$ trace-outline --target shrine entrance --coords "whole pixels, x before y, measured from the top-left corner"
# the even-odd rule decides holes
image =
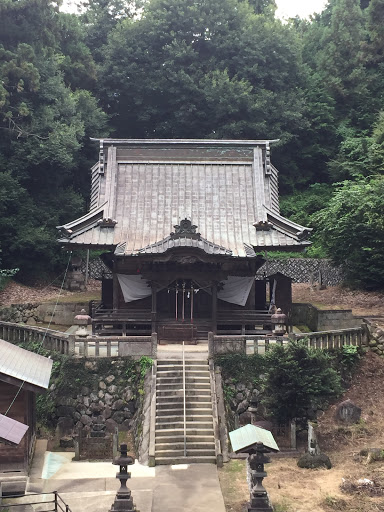
[[[164,289],[158,292],[157,304],[158,308],[159,318],[164,319],[168,318],[170,320],[182,323],[194,323],[195,320],[203,318],[207,319],[211,317],[212,305],[212,296],[208,292],[209,287],[202,288],[198,283],[190,279],[177,279]]]

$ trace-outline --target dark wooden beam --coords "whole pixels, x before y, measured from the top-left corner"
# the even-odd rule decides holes
[[[214,281],[212,284],[212,331],[215,335],[217,332],[217,282]]]

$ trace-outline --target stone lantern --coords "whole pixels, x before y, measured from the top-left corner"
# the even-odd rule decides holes
[[[281,308],[278,308],[275,313],[271,316],[271,321],[273,328],[273,333],[277,335],[284,335],[286,332],[286,328],[287,316],[283,313],[282,312]]]
[[[234,453],[248,453],[248,480],[250,487],[250,500],[246,507],[246,512],[273,512],[273,508],[270,502],[268,494],[263,485],[263,480],[267,475],[264,469],[264,464],[270,460],[264,455],[269,452],[278,452],[279,449],[270,431],[251,425],[247,425],[229,433],[230,439]]]
[[[127,487],[126,482],[132,476],[128,471],[128,465],[133,464],[134,461],[132,457],[127,455],[127,444],[121,444],[120,449],[120,456],[115,458],[113,462],[114,465],[120,465],[120,471],[115,475],[120,481],[121,486],[117,492],[115,500],[109,512],[138,512],[133,502],[133,499],[131,495],[131,491]]]
[[[79,314],[75,316],[74,323],[77,327],[77,329],[75,333],[75,336],[80,337],[87,337],[88,333],[87,326],[91,324],[91,318],[86,312],[83,308]]]

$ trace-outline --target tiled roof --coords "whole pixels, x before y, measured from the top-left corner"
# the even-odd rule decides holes
[[[267,141],[136,141],[103,140],[103,156],[99,167],[94,167],[93,172],[99,173],[98,186],[98,206],[85,216],[62,227],[63,233],[60,243],[83,246],[117,247],[116,254],[135,255],[154,252],[163,252],[173,245],[169,236],[173,229],[182,219],[187,218],[196,226],[204,242],[195,246],[213,254],[230,254],[235,257],[253,257],[251,248],[262,250],[268,248],[299,248],[309,244],[303,241],[297,233],[305,228],[288,222],[278,214],[277,171],[271,166],[267,167],[265,156]],[[257,229],[254,224],[258,222],[268,224],[272,224],[265,229]]]
[[[21,382],[26,382],[42,389],[48,389],[53,361],[50,359],[21,348],[13,344],[0,339],[0,381],[1,379],[1,374],[17,379]]]

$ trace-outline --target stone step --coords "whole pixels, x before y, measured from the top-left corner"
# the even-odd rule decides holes
[[[211,456],[188,456],[186,457],[156,457],[156,465],[170,465],[181,464],[202,463],[209,463],[216,464],[216,458]]]
[[[174,442],[172,443],[170,439],[169,442],[156,442],[156,450],[166,450],[173,449],[177,450],[184,449],[184,443],[182,439],[182,441]],[[189,443],[187,439],[186,445],[188,450],[200,449],[215,450],[215,445],[214,441],[207,442],[201,441],[203,442],[190,442]]]
[[[161,395],[157,394],[156,398],[156,402],[157,406],[167,403],[179,404],[183,404],[184,398],[183,393],[175,395],[176,394],[168,394],[163,391]],[[205,391],[204,393],[195,394],[190,396],[191,400],[189,400],[185,403],[205,402],[209,401],[211,397],[210,392],[208,395]]]
[[[157,373],[157,380],[167,382],[167,381],[171,382],[177,380],[183,379],[183,372],[176,373],[178,372],[165,372],[163,373]],[[206,380],[210,380],[210,376],[209,372],[186,372],[185,376],[186,380],[191,381],[189,382],[199,381],[203,379]]]
[[[186,364],[185,367],[185,371],[186,373],[191,372],[205,372],[203,373],[209,372],[209,368],[208,364],[204,365],[192,365]],[[172,367],[166,366],[157,368],[157,373],[160,374],[165,374],[174,372],[177,373],[182,373],[183,369],[182,365],[178,365],[177,367]]]
[[[155,427],[156,431],[155,434],[157,437],[157,431],[165,429],[172,429],[177,428],[182,429],[184,425],[184,420],[178,421],[174,420],[170,423],[159,421],[157,417]],[[187,430],[195,428],[198,429],[213,429],[213,421],[203,421],[205,420],[199,421],[191,421],[186,421],[186,426]]]
[[[157,386],[160,384],[166,385],[170,385],[177,384],[183,386],[183,376],[176,377],[157,377]],[[210,385],[210,377],[197,376],[195,377],[186,377],[185,382],[187,387],[193,387],[194,384],[205,384]]]
[[[183,449],[161,450],[155,450],[155,454],[156,462],[158,457],[160,458],[165,457],[184,457],[184,449]],[[187,457],[192,456],[211,456],[215,457],[215,449],[214,447],[210,449],[188,449],[187,447],[186,454]]]
[[[161,401],[158,399],[165,399],[167,400],[173,398],[181,398],[183,402],[184,398],[184,393],[182,389],[175,389],[170,391],[168,388],[163,390],[156,390],[156,401]],[[211,397],[211,390],[207,388],[208,389],[196,389],[194,390],[188,389],[185,394],[186,401],[191,400],[192,402],[200,399],[196,397],[204,398],[205,401]]]
[[[183,362],[182,359],[158,359],[157,364],[157,366],[172,365],[178,365],[182,366]],[[208,360],[206,359],[191,359],[185,361],[186,365],[188,364],[199,365],[208,365]]]
[[[165,423],[169,423],[171,424],[177,422],[184,422],[184,414],[176,415],[175,414],[169,415],[160,415],[156,414],[156,424]],[[186,422],[200,422],[202,421],[207,422],[212,421],[212,411],[210,411],[206,414],[186,414]]]
[[[166,409],[171,411],[172,410],[176,411],[180,409],[183,410],[183,400],[177,401],[161,402],[157,403],[156,410]],[[211,401],[186,401],[186,409],[208,409],[212,410],[212,406]]]
[[[180,390],[183,391],[183,382],[169,382],[165,383],[160,381],[156,385],[156,389],[160,391],[167,390],[172,391],[176,391]],[[210,381],[204,382],[186,382],[185,390],[196,390],[200,389],[205,390],[211,390]]]
[[[184,430],[182,425],[177,428],[160,428],[156,429],[156,439],[173,437],[174,438],[184,437]],[[214,437],[213,426],[202,428],[196,428],[196,425],[195,428],[189,427],[186,430],[187,439],[192,436],[203,437]]]
[[[161,409],[156,408],[156,417],[167,416],[178,416],[184,414],[184,408],[183,407],[176,409]],[[192,409],[186,407],[186,414],[187,418],[191,416],[198,415],[208,415],[212,416],[212,407],[196,408]]]
[[[168,429],[163,431],[163,435],[157,437],[155,443],[156,444],[184,444],[184,434],[183,429],[181,432],[177,430],[172,431]],[[203,443],[214,444],[215,440],[212,429],[212,434],[199,435],[197,434],[192,434],[186,433],[186,439],[187,443],[195,444],[198,443]]]

